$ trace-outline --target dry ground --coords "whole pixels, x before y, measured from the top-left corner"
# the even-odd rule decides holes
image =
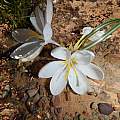
[[[93,50],[97,56],[93,62],[98,65],[104,70],[105,76],[104,81],[94,81],[90,80],[93,86],[95,91],[88,95],[82,96],[77,95],[70,90],[64,92],[58,96],[55,97],[50,94],[49,89],[49,80],[43,79],[38,79],[37,74],[40,68],[49,61],[46,57],[46,61],[42,60],[43,56],[45,58],[46,56],[50,58],[50,55],[45,51],[49,51],[52,47],[47,46],[44,50],[42,54],[32,63],[23,64],[27,68],[23,68],[23,65],[19,67],[17,60],[10,59],[8,52],[6,55],[7,57],[0,60],[0,120],[63,120],[72,120],[74,116],[74,120],[119,120],[120,118],[120,72],[120,29],[113,34],[113,36],[107,41],[103,42],[96,46]],[[83,27],[88,26],[92,26],[94,27],[109,18],[120,18],[120,0],[54,0],[54,14],[53,21],[52,25],[54,33],[54,39],[60,43],[68,46],[71,42],[75,43],[78,38],[80,37],[80,33]],[[14,40],[9,37],[6,37],[6,34],[2,33],[1,31],[8,29],[6,25],[0,25],[0,51],[1,54],[10,48],[15,44]],[[109,103],[115,110],[108,116],[99,113],[97,103]],[[106,111],[103,106],[104,111]]]

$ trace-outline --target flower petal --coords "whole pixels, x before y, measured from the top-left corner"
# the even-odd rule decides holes
[[[44,41],[46,42],[45,45],[49,43],[53,44],[57,46],[60,46],[60,44],[56,42],[51,39],[52,40],[46,41],[48,42]]]
[[[52,31],[51,24],[49,24],[47,23],[44,28],[43,30],[43,34],[45,42],[49,43],[49,42],[51,39],[52,35]]]
[[[48,78],[53,76],[53,73],[54,75],[56,71],[64,66],[65,65],[61,62],[63,61],[54,61],[52,62],[51,62],[44,66],[39,72],[38,76],[41,78]]]
[[[102,36],[103,34],[104,36],[105,30],[101,30],[99,31],[94,34],[89,38],[91,41],[95,41],[99,40]],[[91,31],[92,33],[93,28],[91,27],[84,27],[82,32],[83,36],[85,36],[89,34]],[[111,37],[111,35],[107,37],[104,41],[109,38]]]
[[[102,70],[100,70],[102,69],[97,66],[91,63],[87,65],[85,65],[77,64],[76,66],[82,73],[91,78],[97,80],[103,80],[104,78],[104,74]]]
[[[32,15],[31,14],[30,20],[32,24],[38,33],[39,32],[41,35],[42,33],[42,28],[39,27],[37,21],[36,22],[36,17]],[[33,13],[32,12],[32,14],[33,14]]]
[[[91,51],[87,50],[83,50],[84,54],[87,54],[85,55],[89,54],[91,58],[91,62],[95,57],[95,54]]]
[[[84,27],[82,33],[84,36],[90,34],[88,33],[92,32],[93,28],[91,27]]]
[[[77,51],[72,54],[72,58],[75,58],[77,60],[78,64],[88,64],[92,61],[95,56],[93,52],[87,50],[83,50],[81,51]]]
[[[70,56],[70,52],[66,49],[68,48],[62,47],[59,47],[55,48],[55,49],[51,51],[51,55],[56,58],[60,59],[65,60]]]
[[[16,41],[20,43],[24,43],[27,42],[33,38],[33,36],[37,36],[39,34],[29,29],[24,28],[22,29],[16,29],[13,31],[12,32],[12,36]],[[34,39],[36,39],[35,37]]]
[[[52,0],[47,0],[46,13],[46,23],[47,23],[51,24],[53,13],[53,7]]]
[[[97,32],[89,38],[91,41],[97,41],[98,40],[104,35],[105,31],[103,30],[104,31],[99,31]]]
[[[75,93],[80,94],[82,95],[86,93],[88,89],[88,85],[86,79],[86,78],[79,70],[75,71],[77,72],[77,77],[75,73],[75,72],[71,67],[70,74],[69,72],[68,78],[69,84]]]
[[[26,43],[23,44],[13,51],[13,53],[9,56],[14,59],[19,59],[24,62],[29,61],[31,61],[35,59],[35,57],[37,57],[40,53],[42,51],[43,47],[41,44],[42,43],[38,41],[35,41]],[[33,38],[32,40],[34,40]]]
[[[40,46],[36,51],[29,53],[30,55],[26,57],[24,57],[20,59],[22,62],[33,61],[41,52],[43,48],[43,46]]]
[[[66,72],[65,67],[63,67],[57,71],[53,76],[50,83],[50,90],[53,95],[57,95],[60,94],[65,87],[67,83],[67,80],[64,79]]]
[[[34,10],[35,14],[36,20],[38,24],[42,27],[42,31],[43,30],[45,23],[44,13],[40,8],[40,6],[36,6],[35,11]]]

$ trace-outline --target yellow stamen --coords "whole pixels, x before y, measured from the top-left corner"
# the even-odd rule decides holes
[[[66,80],[67,80],[70,70],[71,66],[70,68],[70,65],[67,64],[66,66],[67,70],[65,75],[64,78]]]
[[[65,64],[66,66],[66,70],[67,68],[66,73],[64,77],[64,80],[67,80],[69,73],[71,67],[69,66],[71,65],[69,65],[67,60],[63,61],[59,61],[62,63],[60,64]]]
[[[79,86],[78,75],[76,68],[75,68],[73,63],[71,63],[72,65],[72,67],[75,73],[76,79],[77,77],[77,82],[76,86]],[[77,63],[77,62],[76,61],[76,63]]]
[[[67,64],[66,61],[60,61],[61,64]]]
[[[65,65],[66,63],[66,70],[67,68],[66,73],[64,77],[65,80],[69,79],[68,78],[69,73],[71,68],[73,68],[75,75],[77,79],[77,83],[76,86],[79,86],[78,75],[76,68],[75,69],[74,65],[77,64],[76,58],[72,58],[72,60],[68,61],[64,61]]]

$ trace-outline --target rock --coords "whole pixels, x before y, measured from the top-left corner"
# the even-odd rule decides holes
[[[111,114],[114,110],[114,108],[112,107],[113,106],[107,103],[99,103],[98,106],[98,111],[102,114],[107,115]]]

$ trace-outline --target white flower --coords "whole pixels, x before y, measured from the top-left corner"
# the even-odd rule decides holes
[[[43,46],[49,43],[55,44],[59,46],[59,44],[52,40],[52,36],[53,34],[51,26],[52,19],[53,13],[53,7],[52,0],[46,0],[47,2],[45,16],[44,15],[43,10],[42,12],[38,6],[37,6],[35,10],[36,15],[31,16],[30,19],[31,23],[32,23],[36,30],[37,31],[39,32],[37,33],[43,34],[44,40]],[[37,15],[39,16],[36,16]]]
[[[59,44],[52,40],[52,36],[53,34],[51,26],[52,19],[53,13],[53,9],[52,0],[46,0],[47,2],[45,14],[45,16],[44,17],[44,13],[39,7],[39,6],[36,7],[34,12],[30,18],[30,20],[32,24],[36,30],[39,34],[36,33],[31,30],[27,29],[18,29],[12,32],[13,37],[18,41],[21,43],[26,42],[23,44],[13,51],[13,53],[9,56],[14,59],[18,59],[22,62],[33,61],[41,52],[43,48],[46,44],[51,43],[56,45],[59,46]]]
[[[105,30],[102,30],[97,32],[88,39],[92,41],[97,41],[98,40],[105,34]],[[93,28],[91,27],[84,27],[82,32],[83,36],[85,36],[89,34],[91,31],[92,33]],[[107,40],[110,36],[111,38],[111,35],[106,38]]]
[[[37,75],[41,78],[48,78],[52,77],[50,84],[50,90],[53,95],[57,95],[60,94],[67,84],[68,82],[70,86],[75,93],[83,95],[84,94],[88,91],[89,87],[86,76],[87,76],[93,79],[98,80],[102,80],[104,77],[104,75],[101,69],[92,63],[90,62],[92,61],[94,57],[94,53],[90,51],[86,50],[77,51],[73,53],[70,52],[67,48],[61,47],[57,47],[56,49],[52,50],[51,55],[56,58],[60,59],[59,61],[55,61],[51,62],[46,65],[39,71],[39,75]]]

